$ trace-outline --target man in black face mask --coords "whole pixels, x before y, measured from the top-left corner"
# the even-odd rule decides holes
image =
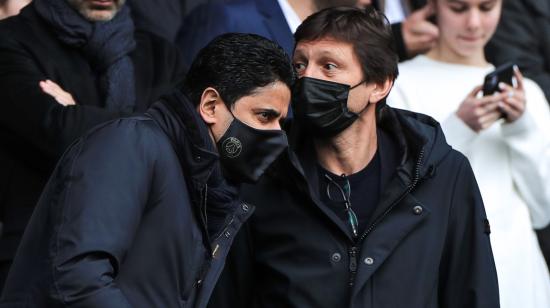
[[[223,266],[225,257],[236,232],[252,212],[252,207],[237,198],[235,185],[245,182],[255,182],[287,146],[286,136],[279,125],[286,115],[294,73],[287,54],[276,44],[260,36],[243,34],[227,34],[217,38],[200,52],[190,68],[183,90],[164,97],[142,116],[119,119],[100,126],[87,133],[65,152],[45,189],[28,226],[7,280],[0,302],[0,307],[205,307]]]
[[[289,132],[290,151],[279,160],[273,170],[256,185],[245,189],[244,199],[258,204],[247,233],[239,237],[210,307],[274,307],[449,308],[498,307],[498,284],[489,238],[490,229],[475,179],[467,159],[448,145],[438,123],[428,116],[397,110],[385,105],[385,100],[397,75],[397,57],[388,23],[381,14],[372,9],[332,8],[316,13],[304,21],[295,34],[296,44],[293,60],[299,79],[294,87],[292,105],[295,117]]]

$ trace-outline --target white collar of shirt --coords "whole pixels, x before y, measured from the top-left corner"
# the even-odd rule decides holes
[[[282,10],[288,25],[292,33],[296,33],[295,32],[297,28],[302,22],[298,15],[290,5],[287,0],[278,0],[279,6],[280,6]]]
[[[402,4],[401,0],[386,0],[384,4],[384,13],[388,19],[391,24],[402,22],[405,18],[405,9]]]

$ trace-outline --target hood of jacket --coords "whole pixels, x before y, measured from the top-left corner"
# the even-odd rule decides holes
[[[222,173],[217,149],[212,140],[206,125],[187,96],[177,89],[173,93],[164,96],[148,110],[147,114],[151,117],[169,138],[177,155],[187,182],[187,187],[190,193],[192,201],[208,230],[209,238],[215,237],[231,217],[232,213],[241,201],[238,198],[238,188],[228,184]]]
[[[410,183],[428,176],[436,170],[437,166],[451,150],[450,145],[446,142],[444,134],[438,122],[427,115],[394,108],[385,105],[377,111],[377,130],[381,130],[392,139],[397,148],[399,160],[396,172],[404,183]],[[312,139],[305,131],[297,121],[288,126],[289,149],[278,163],[283,163],[289,159],[298,172],[304,175],[303,162],[316,160]],[[270,169],[270,174],[280,177],[282,168],[275,167]]]
[[[211,139],[205,124],[196,111],[189,99],[179,90],[164,96],[146,112],[157,124],[169,138],[185,171],[186,176],[190,177],[199,184],[205,184],[209,181],[221,181],[221,175],[218,176],[219,167],[217,150]]]

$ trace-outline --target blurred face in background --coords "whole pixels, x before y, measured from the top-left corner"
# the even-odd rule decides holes
[[[21,9],[29,3],[30,3],[30,0],[0,0],[0,20],[14,15],[17,15]]]
[[[502,0],[431,0],[435,7],[437,22],[440,33],[438,44],[439,49],[443,56],[464,59],[484,57],[484,47],[495,32],[501,13]]]
[[[357,4],[357,3],[362,1],[354,0],[316,0],[314,1],[318,9],[322,9],[331,7],[340,6],[353,6]],[[364,1],[366,0],[361,0]]]
[[[356,2],[356,6],[360,7],[364,7],[363,8],[367,6],[367,5],[371,5],[372,4],[372,0],[359,0],[357,1]]]
[[[122,7],[126,0],[67,0],[67,2],[83,16],[88,20],[93,22],[102,21],[107,21],[111,20]]]

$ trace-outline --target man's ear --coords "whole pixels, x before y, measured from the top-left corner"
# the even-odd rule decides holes
[[[218,120],[219,116],[217,114],[220,104],[224,104],[224,103],[218,91],[211,87],[207,87],[203,92],[201,96],[200,102],[197,108],[199,113],[204,121],[209,125],[215,124]]]
[[[373,103],[375,104],[377,103],[386,97],[389,93],[393,85],[393,81],[389,79],[385,79],[387,80],[382,83],[379,83],[375,84],[375,87],[372,92],[369,99],[369,103]]]

